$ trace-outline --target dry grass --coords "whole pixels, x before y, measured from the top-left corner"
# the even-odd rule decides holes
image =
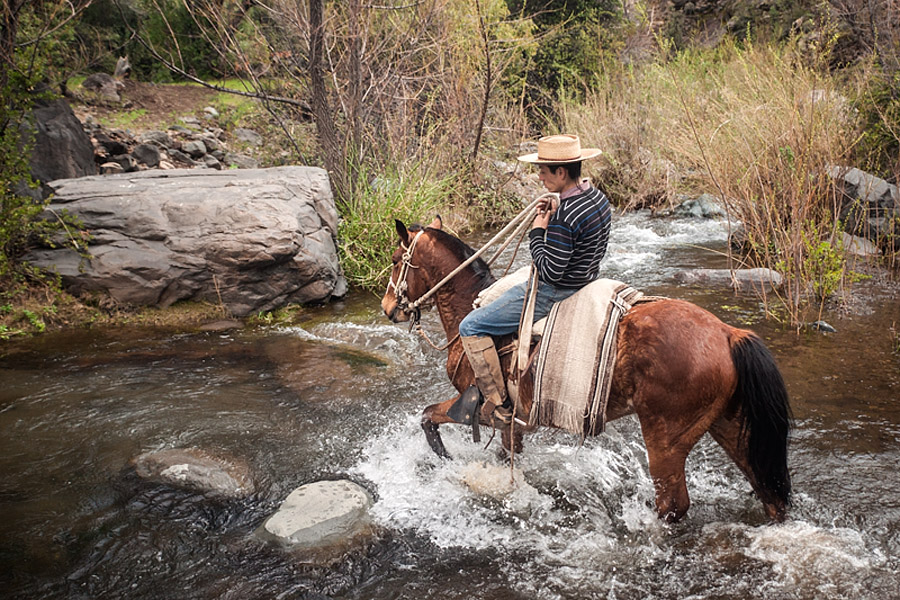
[[[569,106],[564,116],[564,128],[586,132],[585,137],[607,151],[603,182],[616,191],[633,193],[623,199],[630,205],[669,201],[675,191],[710,192],[718,196],[734,223],[741,222],[749,242],[745,261],[781,271],[787,280],[779,298],[795,323],[820,300],[847,282],[839,240],[838,199],[828,172],[829,166],[846,164],[857,133],[849,104],[838,91],[834,78],[825,71],[809,67],[788,48],[723,45],[714,51],[686,52],[636,74],[617,74],[614,93],[598,93],[582,106]]]

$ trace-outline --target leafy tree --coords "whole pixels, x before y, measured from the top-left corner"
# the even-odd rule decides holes
[[[55,36],[64,30],[85,4],[79,6],[67,2],[50,0],[33,2],[19,0],[7,5],[0,35],[0,93],[5,100],[0,107],[0,280],[5,287],[10,279],[18,279],[24,274],[34,272],[16,261],[32,242],[39,239],[49,243],[53,233],[65,227],[64,221],[48,222],[38,217],[48,202],[33,199],[29,192],[35,185],[30,172],[30,162],[33,129],[29,126],[29,117],[35,100],[52,96],[45,83],[47,74],[54,68],[43,47],[52,47],[59,40]]]
[[[584,90],[589,89],[598,81],[597,75],[601,71],[605,53],[616,48],[618,43],[617,30],[623,19],[622,4],[619,0],[506,0],[510,13],[530,17],[535,26],[534,35],[541,39],[527,73],[528,90],[527,95],[539,110],[549,109],[558,92],[563,91],[568,95],[576,98],[581,97]]]

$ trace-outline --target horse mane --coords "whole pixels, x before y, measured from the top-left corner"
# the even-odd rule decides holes
[[[433,238],[453,254],[456,259],[461,263],[471,257],[476,252],[471,247],[457,237],[450,234],[442,230],[429,227],[424,228],[420,225],[413,225],[408,228],[412,231],[426,230],[435,237]],[[485,288],[495,281],[489,267],[485,261],[479,257],[468,268],[472,270],[475,280],[479,286],[477,292]]]

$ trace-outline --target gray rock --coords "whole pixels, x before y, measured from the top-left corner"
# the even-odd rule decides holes
[[[881,179],[856,168],[832,167],[829,174],[834,178],[840,180],[843,185],[843,192],[848,196],[869,205],[887,208],[900,208],[897,187]]]
[[[183,126],[175,124],[169,127],[168,130],[184,135],[191,135],[195,133],[194,131]]]
[[[120,137],[119,132],[113,133],[114,137],[102,131],[95,132],[94,138],[99,146],[109,155],[120,155],[128,153],[128,145],[118,137]]]
[[[104,100],[112,102],[121,102],[120,92],[125,87],[123,82],[106,73],[95,73],[88,76],[82,84],[82,88],[89,92],[97,95]]]
[[[188,116],[183,116],[178,119],[183,125],[185,127],[190,130],[198,130],[202,128],[200,121],[196,117]]]
[[[169,157],[173,162],[191,166],[193,166],[197,163],[187,154],[177,149],[171,148],[168,152]]]
[[[109,162],[115,162],[121,165],[124,172],[133,172],[138,170],[138,162],[131,154],[122,154],[110,157]]]
[[[159,147],[153,144],[145,143],[136,145],[132,152],[132,156],[139,162],[151,168],[155,168],[159,165],[161,158],[161,153]]]
[[[372,498],[365,489],[352,482],[343,481],[321,481],[299,487],[288,496],[275,514],[269,517],[257,531],[259,537],[268,541],[275,541],[295,549],[311,552],[335,549],[344,551],[351,545],[369,537],[375,531],[369,510],[373,503]]]
[[[819,321],[808,323],[807,328],[814,331],[819,331],[825,333],[836,333],[837,331],[835,328],[825,321]]]
[[[33,136],[34,142],[30,159],[31,174],[35,180],[44,183],[57,179],[80,177],[97,174],[97,170],[91,141],[66,100],[60,99],[49,102],[39,101],[33,110],[29,119],[19,125],[20,129]],[[45,187],[44,192],[48,194],[51,190]]]
[[[857,236],[853,236],[842,232],[842,244],[846,253],[853,256],[864,257],[872,257],[881,255],[881,251],[875,244],[868,240]]]
[[[173,145],[173,141],[167,133],[160,131],[150,131],[140,134],[137,138],[137,142],[144,144],[153,144],[163,148],[168,148]]]
[[[240,169],[254,169],[258,168],[258,161],[251,157],[243,154],[227,152],[225,155],[224,160],[225,165],[229,167],[236,167]]]
[[[210,134],[206,134],[197,138],[204,144],[207,153],[211,153],[217,151],[221,148],[221,143],[214,135]]]
[[[732,272],[727,269],[695,269],[678,272],[674,277],[675,281],[682,284],[715,287],[731,287],[740,291],[750,291],[766,289],[774,289],[780,287],[783,281],[782,275],[772,270],[764,268],[753,268],[751,269],[735,269],[734,274],[734,279],[732,279]]]
[[[714,196],[705,193],[696,198],[686,200],[676,207],[672,212],[675,216],[701,218],[718,218],[726,216],[726,212],[718,202]]]
[[[183,299],[221,303],[235,316],[270,310],[288,303],[322,302],[346,292],[346,283],[338,263],[336,244],[337,214],[326,171],[310,167],[282,167],[269,169],[211,170],[149,170],[138,173],[52,181],[56,195],[48,210],[57,212],[64,209],[80,219],[93,236],[89,260],[64,247],[34,250],[25,259],[34,265],[58,271],[67,289],[76,294],[95,291],[105,292],[120,303],[168,306]]]
[[[244,143],[255,146],[260,146],[263,142],[262,136],[253,130],[238,127],[233,130],[233,134],[236,139]]]
[[[203,109],[204,114],[209,118],[219,118],[219,113],[213,106],[208,106]]]
[[[247,497],[255,492],[255,485],[246,461],[216,456],[196,448],[163,450],[145,453],[131,460],[136,472],[142,478],[186,489],[214,494],[229,498]]]
[[[222,170],[223,168],[222,164],[213,156],[209,155],[205,155],[202,159],[203,164],[208,168],[218,170]]]
[[[205,144],[199,140],[191,140],[183,144],[181,150],[192,158],[197,159],[205,155],[207,151]]]
[[[892,224],[895,218],[900,217],[900,196],[897,186],[855,168],[832,167],[829,174],[837,180],[838,187],[842,194],[840,218],[847,233],[864,237],[872,241],[878,242],[890,237],[894,233]]]

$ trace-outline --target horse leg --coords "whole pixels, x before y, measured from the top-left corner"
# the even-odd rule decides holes
[[[515,454],[519,454],[523,452],[523,434],[521,428],[516,428],[515,432],[511,433],[512,428],[508,425],[503,425],[501,429],[501,433],[502,447],[505,452],[510,453],[510,451],[513,447],[513,440],[515,443],[514,450]]]
[[[688,510],[690,501],[686,485],[684,468],[687,452],[672,448],[661,449],[647,441],[649,469],[655,488],[657,513],[659,518],[671,523],[680,520]]]
[[[437,404],[431,405],[425,408],[421,418],[421,425],[424,431],[429,445],[434,452],[441,458],[451,458],[442,441],[438,428],[440,424],[456,422],[446,414],[459,397],[458,395],[448,400]]]
[[[639,417],[648,454],[649,470],[654,484],[656,495],[656,506],[658,517],[671,523],[680,520],[688,510],[690,501],[686,484],[685,463],[688,454],[710,426],[706,418],[697,419],[683,428],[673,428],[671,420],[643,414],[639,410]]]
[[[763,502],[765,510],[769,518],[777,522],[782,522],[786,515],[786,507],[784,502],[768,493],[760,487],[752,471],[747,453],[747,445],[745,437],[742,433],[740,420],[734,415],[720,417],[710,428],[710,433],[714,440],[724,449],[726,453],[744,474],[750,483],[758,498]]]

